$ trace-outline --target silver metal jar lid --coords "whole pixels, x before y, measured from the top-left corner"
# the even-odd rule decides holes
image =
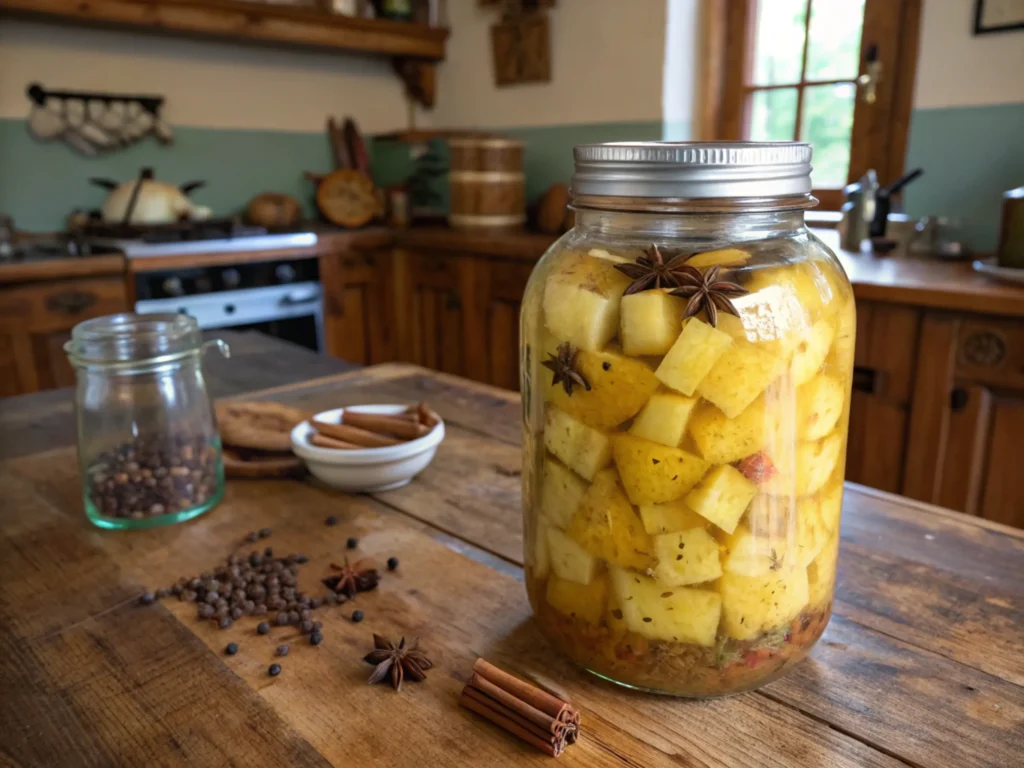
[[[810,194],[812,188],[810,179],[812,149],[809,144],[800,142],[765,142],[719,141],[715,142],[621,142],[581,145],[574,148],[575,171],[572,180],[573,195],[645,198],[698,199],[791,197]]]
[[[124,313],[93,318],[80,323],[73,328],[70,341],[64,345],[72,364],[80,366],[148,362],[160,362],[199,352],[202,346],[201,334],[196,318],[181,314],[145,314]]]

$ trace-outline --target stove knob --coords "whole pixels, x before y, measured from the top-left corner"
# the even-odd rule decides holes
[[[289,283],[295,280],[296,276],[296,270],[292,265],[286,264],[281,264],[276,267],[275,271],[275,275],[279,283]]]
[[[184,288],[181,279],[177,277],[167,277],[162,284],[162,289],[167,295],[176,297],[184,295]]]
[[[225,287],[232,289],[238,287],[241,281],[241,275],[237,269],[230,268],[224,270],[221,276]]]

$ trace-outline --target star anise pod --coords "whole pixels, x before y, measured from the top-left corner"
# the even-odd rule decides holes
[[[379,582],[379,575],[376,569],[370,566],[364,561],[360,561],[350,564],[346,557],[343,565],[330,564],[330,569],[340,575],[323,579],[323,583],[329,588],[350,598],[354,597],[359,592],[368,591],[377,587]]]
[[[629,295],[651,289],[656,289],[664,287],[677,287],[683,284],[679,277],[678,270],[692,254],[678,254],[666,263],[657,245],[652,244],[650,248],[644,251],[645,255],[637,258],[633,263],[616,264],[615,268],[634,280],[625,290],[624,295]]]
[[[577,367],[578,350],[568,342],[563,342],[557,346],[557,354],[549,356],[547,361],[542,362],[543,366],[549,368],[553,373],[552,385],[562,384],[567,395],[572,396],[574,384],[582,387],[587,391],[591,391],[591,385],[579,371]]]
[[[406,677],[417,682],[424,680],[426,676],[426,671],[432,668],[432,663],[422,651],[418,649],[418,641],[414,641],[407,647],[404,636],[397,646],[380,635],[373,634],[375,649],[364,657],[364,661],[376,667],[367,682],[373,684],[383,681],[390,676],[390,682],[396,691],[400,690],[402,682]]]
[[[676,269],[675,274],[680,280],[680,286],[669,294],[690,299],[684,313],[684,320],[705,311],[710,326],[717,327],[718,311],[723,311],[738,317],[739,313],[730,298],[745,295],[750,292],[738,284],[723,280],[719,280],[720,266],[714,266],[702,273],[695,267],[683,265]]]

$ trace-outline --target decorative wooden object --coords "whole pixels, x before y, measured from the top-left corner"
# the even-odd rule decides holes
[[[371,179],[359,171],[342,168],[319,178],[316,196],[317,207],[327,220],[339,226],[354,228],[366,225],[380,212],[380,203]]]
[[[250,202],[246,210],[246,219],[252,224],[269,228],[279,228],[293,226],[300,220],[302,213],[301,204],[292,196],[280,193],[269,192],[257,195]]]
[[[521,226],[525,221],[525,180],[523,172],[523,143],[515,140],[503,138],[457,138],[449,140],[450,154],[450,169],[449,173],[451,204],[449,223],[455,228],[504,228]]]
[[[551,81],[550,42],[549,22],[546,14],[540,11],[505,19],[491,27],[492,47],[496,85],[501,86],[537,82],[547,82]]]

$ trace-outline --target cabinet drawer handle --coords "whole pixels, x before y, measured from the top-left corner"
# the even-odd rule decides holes
[[[65,314],[78,314],[96,303],[97,299],[96,295],[92,293],[77,291],[66,291],[52,296],[48,298],[46,304],[49,310]]]
[[[882,394],[886,388],[887,380],[887,373],[873,368],[855,366],[853,374],[853,389],[860,392],[875,395]]]

